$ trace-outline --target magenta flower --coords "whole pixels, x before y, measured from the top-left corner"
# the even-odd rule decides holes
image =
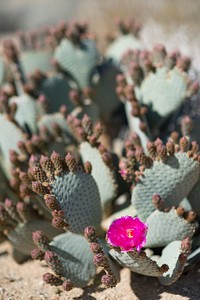
[[[120,247],[122,252],[134,251],[132,250],[136,249],[139,252],[141,248],[145,245],[146,241],[146,236],[148,228],[148,225],[140,221],[141,220],[137,217],[134,218],[130,216],[124,216],[114,221],[110,226],[107,233],[107,241],[111,246]]]

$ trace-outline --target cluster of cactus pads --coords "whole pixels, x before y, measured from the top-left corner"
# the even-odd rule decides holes
[[[173,283],[180,277],[186,266],[198,259],[200,246],[199,224],[200,220],[200,154],[197,141],[200,141],[199,132],[198,82],[191,79],[188,74],[191,60],[177,52],[167,53],[163,45],[156,45],[152,51],[143,49],[143,44],[139,36],[139,24],[130,20],[117,20],[121,33],[108,47],[104,56],[97,48],[96,42],[85,23],[75,22],[68,24],[61,22],[54,27],[36,31],[17,34],[18,44],[10,40],[3,41],[4,54],[0,60],[0,241],[9,240],[13,248],[13,258],[19,263],[24,263],[31,255],[33,259],[44,260],[51,271],[43,275],[43,280],[50,285],[61,286],[67,291],[75,287],[84,287],[95,279],[97,266],[105,271],[100,281],[107,287],[114,287],[120,280],[119,266],[126,267],[132,271],[147,276],[157,277],[162,284],[169,285]],[[145,243],[140,251],[134,246],[125,252],[119,245],[110,245],[107,233],[114,221],[127,216],[140,219],[148,228]],[[132,238],[136,229],[128,229],[126,238]],[[127,199],[120,204],[121,199]]]

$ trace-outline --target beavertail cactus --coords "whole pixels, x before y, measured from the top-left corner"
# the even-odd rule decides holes
[[[194,146],[194,144],[189,151],[189,144],[187,138],[182,137],[179,145],[175,145],[172,141],[168,141],[165,146],[158,138],[154,143],[149,141],[147,148],[149,152],[149,156],[146,156],[141,148],[136,148],[127,152],[127,159],[122,160],[121,165],[121,174],[126,179],[135,180],[136,184],[132,193],[132,204],[136,209],[140,217],[144,220],[156,209],[152,201],[152,197],[157,194],[163,199],[165,207],[171,208],[173,206],[178,206],[181,201],[188,195],[198,180],[199,176],[199,168],[198,155]]]
[[[83,88],[91,85],[91,79],[94,74],[97,65],[99,61],[99,55],[98,51],[96,47],[95,41],[86,37],[85,33],[82,33],[82,31],[77,24],[71,26],[71,28],[68,28],[67,34],[67,38],[63,38],[58,46],[55,51],[54,57],[56,62],[59,66],[65,73],[70,75],[78,84],[79,88]]]
[[[106,57],[111,58],[116,63],[120,63],[121,60],[125,52],[129,50],[130,49],[142,49],[143,47],[142,43],[138,36],[140,29],[140,25],[133,21],[134,20],[128,19],[124,20],[118,19],[117,22],[120,31],[120,35],[114,39],[108,47],[106,53]]]
[[[27,94],[17,97],[13,97],[9,100],[10,104],[16,104],[16,112],[14,116],[15,120],[24,130],[29,132],[36,133],[37,131],[37,122],[39,119],[43,114],[44,113],[42,107],[39,102],[37,102],[34,98]]]
[[[102,144],[98,141],[102,132],[102,127],[99,122],[93,129],[92,120],[85,114],[80,123],[76,118],[68,118],[68,122],[77,139],[80,140],[80,146],[79,146],[81,157],[87,168],[91,169],[91,174],[95,180],[99,189],[102,207],[105,213],[110,211],[109,207],[111,206],[111,201],[116,197],[117,193],[117,187],[116,180],[113,167],[112,156]]]
[[[114,221],[110,226],[107,233],[107,242],[111,248],[109,254],[117,262],[124,267],[128,267],[132,271],[143,275],[157,277],[162,284],[166,285],[170,285],[178,279],[183,271],[187,258],[187,256],[190,252],[191,247],[189,238],[184,239],[182,242],[180,240],[169,243],[163,250],[160,258],[158,258],[156,262],[154,256],[148,257],[144,250],[139,250],[146,245],[145,244],[148,237],[148,231],[151,225],[142,223],[137,217],[133,218],[130,216],[125,216]],[[107,271],[112,279],[112,285],[107,284],[108,288],[116,285],[117,281],[112,272]],[[93,239],[89,240],[91,244],[91,250],[95,253],[93,250],[93,244],[96,244],[95,249],[100,247],[97,237],[94,243]],[[111,270],[111,264],[109,265],[109,259],[105,265],[105,270]],[[107,255],[103,250],[102,257]],[[95,236],[94,232],[92,236]]]
[[[33,239],[35,243],[38,248],[34,249],[32,252],[32,258],[40,260],[45,260],[49,268],[51,268],[54,274],[50,273],[45,273],[43,276],[43,280],[47,283],[51,285],[62,285],[64,289],[68,291],[74,287],[82,287],[86,286],[89,281],[94,277],[96,271],[93,262],[91,253],[87,242],[83,236],[79,235],[69,232],[59,235],[50,242],[41,231],[37,231],[33,233]]]
[[[173,113],[177,113],[186,98],[196,93],[198,88],[196,83],[193,83],[189,78],[187,74],[190,64],[190,59],[186,57],[183,57],[178,53],[167,54],[167,53],[163,45],[156,45],[152,53],[145,51],[135,51],[127,53],[123,61],[126,70],[127,84],[122,80],[119,81],[118,87],[118,91],[121,95],[121,97],[127,99],[126,106],[129,122],[131,122],[132,116],[140,117],[144,123],[144,115],[147,119],[146,126],[151,127],[151,133],[154,133],[154,129],[159,129],[162,123],[172,116]],[[130,124],[130,128],[133,130],[134,124]],[[131,96],[131,90],[135,89],[133,94]],[[134,89],[130,84],[134,83]],[[138,99],[137,104],[135,99]],[[146,127],[145,130],[148,134]]]
[[[54,113],[58,111],[61,105],[66,105],[69,112],[70,112],[74,109],[74,105],[73,104],[70,100],[69,95],[71,89],[69,80],[68,80],[61,74],[56,74],[51,76],[47,76],[47,74],[38,70],[31,74],[31,79],[34,85],[35,89],[37,89],[39,94],[44,97],[47,103],[47,111],[50,113]]]
[[[53,57],[53,51],[51,43],[50,45],[50,40],[51,38],[48,32],[47,33],[45,29],[41,30],[37,30],[30,32],[18,32],[18,37],[20,44],[20,49],[19,62],[23,71],[26,76],[35,71],[36,70],[40,70],[43,72],[52,72],[53,70],[53,66],[51,62]]]
[[[190,247],[185,248],[184,244],[188,240],[181,241],[175,241],[166,246],[163,251],[161,256],[156,263],[153,259],[153,257],[148,257],[144,251],[142,251],[139,253],[135,250],[125,253],[123,253],[118,250],[112,249],[110,252],[111,256],[121,265],[124,267],[128,267],[132,272],[135,272],[143,275],[157,277],[162,284],[166,285],[170,285],[174,283],[181,275],[183,271],[190,249]]]
[[[98,83],[93,85],[93,92],[92,99],[97,105],[98,106],[101,119],[105,121],[109,121],[111,117],[117,109],[119,107],[120,103],[118,96],[116,92],[116,77],[119,73],[119,69],[115,66],[109,61],[104,61],[98,68],[98,69],[100,76]]]
[[[97,266],[103,268],[106,274],[102,276],[101,281],[106,287],[112,287],[116,286],[117,282],[119,282],[120,278],[119,273],[119,268],[115,262],[111,259],[109,252],[109,248],[105,242],[97,237],[96,231],[94,227],[90,226],[85,228],[84,235],[90,244],[90,249],[94,256],[93,259],[93,263]]]
[[[49,222],[40,219],[36,216],[34,216],[31,206],[26,205],[24,202],[18,202],[16,205],[11,199],[6,199],[4,205],[2,202],[0,205],[0,231],[6,235],[8,239],[12,244],[15,249],[26,255],[30,255],[30,251],[34,249],[34,244],[32,240],[32,232],[37,230],[42,229],[49,238],[52,238],[60,232],[57,229],[53,228]]]
[[[53,152],[51,158],[41,155],[40,162],[35,164],[30,171],[35,179],[32,183],[32,188],[34,192],[44,196],[45,203],[52,211],[53,218],[52,222],[53,226],[64,229],[68,229],[76,233],[83,233],[85,227],[91,224],[98,226],[101,221],[101,213],[102,215],[99,191],[95,181],[90,173],[83,170],[78,166],[73,155],[69,153],[65,156],[65,162],[58,153]]]
[[[3,83],[6,79],[6,73],[7,73],[6,69],[6,65],[2,57],[0,57],[0,87],[1,87]]]
[[[12,113],[8,114],[2,114],[1,112],[0,117],[0,126],[3,130],[0,131],[0,140],[1,158],[0,162],[3,170],[8,178],[11,178],[11,174],[12,164],[10,160],[10,156],[11,156],[11,160],[15,160],[15,156],[19,153],[18,143],[21,141],[25,141],[25,137],[23,132],[20,127],[16,125],[13,121],[9,120],[10,117],[12,117]]]

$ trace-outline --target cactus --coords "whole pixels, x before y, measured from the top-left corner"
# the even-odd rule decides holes
[[[11,174],[12,164],[10,160],[10,151],[12,150],[11,156],[14,158],[16,152],[19,153],[18,144],[18,142],[26,140],[22,130],[13,122],[9,121],[9,115],[4,114],[0,114],[0,124],[1,128],[5,128],[2,131],[1,129],[0,138],[1,160],[0,161],[2,168],[8,178],[11,178]]]
[[[20,56],[20,63],[22,67],[25,74],[28,75],[38,69],[43,72],[51,72],[53,71],[53,67],[51,63],[51,61],[53,57],[53,53],[50,49],[49,51],[36,50],[34,51],[30,51],[22,52]]]
[[[176,209],[172,208],[169,212],[165,212],[157,210],[150,214],[146,221],[149,227],[149,230],[147,235],[147,239],[145,247],[155,248],[156,247],[163,247],[176,240],[182,240],[187,237],[192,238],[197,227],[197,223],[193,222],[192,212],[187,213],[187,220],[182,215],[184,211],[181,206]],[[180,214],[180,209],[181,211],[182,214]]]
[[[1,87],[6,78],[6,65],[3,59],[3,58],[0,57],[0,87]]]
[[[82,159],[85,164],[85,167],[91,168],[91,174],[97,184],[99,190],[103,211],[107,214],[109,214],[111,204],[112,200],[116,197],[117,193],[117,186],[112,159],[112,156],[102,144],[98,142],[100,136],[102,132],[102,128],[99,123],[93,128],[92,120],[85,114],[80,123],[76,118],[68,119],[69,126],[71,126],[71,130],[80,141],[79,151]]]
[[[117,234],[117,227],[114,229],[112,223],[109,229],[111,235],[111,226],[113,233],[113,240],[115,235],[115,241],[119,245],[111,244],[110,236],[107,232],[107,241],[111,248],[108,254],[101,246],[100,242],[96,236],[95,230],[93,227],[93,234],[91,234],[92,230],[91,228],[86,229],[87,235],[86,237],[91,244],[91,249],[94,254],[94,264],[96,261],[99,266],[104,266],[106,272],[110,277],[111,285],[104,283],[109,287],[115,286],[117,282],[115,275],[112,271],[112,264],[108,258],[110,256],[123,267],[127,267],[133,272],[148,276],[158,277],[160,282],[165,285],[170,285],[178,279],[182,273],[187,259],[187,257],[191,250],[191,243],[188,237],[181,241],[177,240],[171,242],[164,248],[160,257],[152,256],[154,255],[148,256],[144,250],[139,251],[133,243],[131,248],[125,250],[121,248],[123,244],[130,243],[130,239],[137,241],[139,241],[139,235],[142,235],[142,230],[138,225],[133,229],[128,229],[128,232],[121,224],[118,228],[119,232]],[[114,221],[115,225],[120,220],[120,224],[129,219],[135,220],[131,217],[127,216]],[[143,236],[143,241],[140,246],[141,248],[145,240]],[[152,224],[147,224],[150,229]],[[88,231],[90,235],[88,239]],[[104,261],[103,265],[100,263]],[[129,223],[128,227],[131,227]],[[135,233],[132,235],[132,231]],[[147,234],[147,240],[148,238],[148,232]],[[101,259],[99,258],[101,253]],[[103,276],[102,281],[103,283]]]
[[[43,156],[40,159],[40,165],[37,164],[33,166],[31,172],[36,180],[32,182],[32,190],[38,194],[44,195],[45,203],[53,212],[53,217],[52,224],[56,227],[70,230],[73,232],[81,234],[86,226],[90,224],[97,226],[100,224],[101,218],[101,213],[100,195],[96,183],[91,175],[91,174],[85,172],[79,168],[73,155],[68,153],[65,158],[65,163],[61,158],[59,154],[54,152],[50,158]]]
[[[33,239],[38,247],[32,251],[32,257],[36,259],[42,260],[44,259],[47,264],[52,270],[56,274],[47,273],[43,276],[43,280],[47,283],[53,285],[62,285],[65,290],[68,290],[75,286],[80,287],[86,286],[89,281],[94,277],[95,273],[95,267],[92,260],[92,255],[90,251],[89,246],[86,240],[80,235],[69,232],[59,235],[52,240],[54,241],[43,243],[37,241],[41,238],[47,240],[42,233],[37,231],[33,233]],[[50,280],[51,276],[55,280]]]
[[[119,72],[118,68],[113,65],[110,61],[104,61],[98,68],[98,69],[100,76],[99,81],[94,85],[93,86],[94,91],[92,97],[93,101],[98,105],[100,115],[102,120],[107,121],[111,118],[110,117],[120,105],[119,99],[116,92],[116,77]]]
[[[31,252],[34,248],[34,244],[32,240],[32,232],[37,230],[42,229],[49,238],[53,238],[54,236],[58,234],[58,230],[52,227],[50,223],[44,220],[38,219],[37,215],[35,218],[31,215],[31,210],[30,206],[28,206],[23,202],[18,202],[16,205],[11,199],[6,199],[4,205],[2,202],[0,205],[1,215],[0,213],[1,232],[3,232],[16,250],[20,251],[19,252],[30,256]]]
[[[147,256],[145,252],[141,252],[139,253],[136,251],[125,253],[121,253],[117,251],[113,250],[110,251],[111,256],[119,262],[122,266],[130,268],[131,271],[148,276],[158,277],[160,282],[165,285],[170,285],[176,281],[180,276],[182,274],[189,250],[184,248],[185,240],[181,241],[174,241],[169,244],[164,248],[160,259],[156,262]]]
[[[53,66],[51,62],[53,56],[53,52],[50,45],[48,45],[48,38],[49,40],[48,33],[44,31],[46,30],[34,30],[36,31],[28,32],[18,32],[18,38],[20,46],[20,49],[19,62],[23,71],[25,75],[26,76],[35,71],[35,70],[39,70],[43,72],[52,72],[53,70]]]
[[[83,88],[91,85],[91,78],[95,68],[97,65],[99,58],[95,43],[92,39],[82,39],[78,44],[74,44],[74,43],[67,39],[63,39],[60,44],[55,51],[55,59],[61,68],[75,80],[80,88]]]
[[[126,19],[128,20],[123,20],[125,21],[119,19],[118,21],[117,19],[118,26],[121,33],[108,47],[106,51],[106,57],[110,58],[116,63],[120,63],[121,60],[125,52],[131,49],[142,49],[143,47],[141,40],[138,38],[138,34],[140,29],[140,27],[137,23],[132,20]]]
[[[47,110],[49,113],[53,113],[57,112],[62,105],[66,105],[69,113],[70,112],[74,109],[74,104],[70,101],[69,97],[70,89],[71,89],[69,80],[68,80],[61,74],[56,74],[51,76],[47,76],[44,72],[37,71],[31,74],[31,79],[34,84],[35,88],[37,89],[39,94],[44,95],[47,102]]]
[[[13,258],[21,264],[31,254],[34,259],[43,260],[52,271],[44,274],[43,280],[51,285],[62,286],[66,292],[75,287],[85,287],[90,281],[95,279],[96,267],[103,268],[105,273],[100,280],[107,287],[114,287],[120,281],[119,270],[120,265],[140,274],[157,277],[162,284],[169,285],[177,280],[185,268],[191,268],[199,256],[199,233],[198,226],[200,214],[199,196],[200,192],[199,177],[200,173],[198,144],[192,140],[199,140],[198,132],[199,116],[198,84],[190,79],[188,75],[191,60],[175,52],[167,53],[164,46],[158,44],[152,52],[141,50],[142,44],[138,37],[139,28],[137,24],[131,21],[124,22],[120,20],[118,24],[122,34],[108,48],[105,59],[100,56],[95,41],[88,32],[86,24],[76,22],[68,24],[61,22],[50,29],[20,34],[20,52],[12,41],[4,41],[5,62],[0,56],[0,167],[0,242],[6,239],[12,243]],[[128,126],[126,120],[121,125],[123,105],[118,100],[124,103],[127,116]],[[113,224],[117,224],[121,224],[112,237]],[[126,202],[120,203],[121,194],[126,195]],[[102,143],[106,137],[109,150]],[[125,140],[131,130],[131,139]],[[179,140],[178,135],[182,131],[183,137]],[[54,56],[53,64],[49,61]],[[121,187],[122,179],[126,180]],[[105,127],[105,135],[101,135]],[[117,157],[115,150],[121,157]],[[121,145],[119,150],[117,144]]]
[[[42,116],[43,112],[41,105],[34,99],[30,96],[28,94],[24,94],[24,95],[17,97],[12,97],[9,102],[12,104],[14,103],[17,105],[16,112],[14,116],[14,117],[16,121],[20,126],[20,127],[29,132],[36,133],[37,131],[37,122],[41,116]]]
[[[133,92],[133,86],[126,85],[125,81],[120,79],[118,86],[118,90],[122,97],[126,98],[130,102],[126,102],[126,108],[129,121],[131,123],[132,116],[141,118],[140,119],[145,123],[147,128],[144,128],[151,140],[152,138],[148,131],[149,127],[152,135],[156,135],[161,125],[166,121],[170,122],[170,118],[176,116],[186,98],[196,93],[198,88],[197,85],[190,80],[187,74],[190,64],[190,60],[186,57],[181,57],[178,53],[167,54],[163,45],[157,45],[152,53],[146,52],[129,52],[122,63],[126,66],[125,71],[128,83],[134,83],[135,87]],[[133,131],[134,129],[134,123],[129,125]],[[136,98],[138,101],[136,104]]]
[[[178,145],[174,145],[170,140],[165,147],[160,139],[155,142],[156,143],[150,142],[147,146],[150,156],[146,156],[141,148],[136,149],[132,151],[127,152],[128,158],[121,163],[121,174],[127,176],[129,173],[130,178],[136,181],[136,185],[132,193],[132,204],[136,209],[139,216],[144,220],[156,209],[152,201],[152,197],[157,194],[159,195],[164,202],[164,206],[167,207],[177,206],[189,193],[193,188],[199,177],[199,172],[198,153],[197,155],[193,145],[191,150],[187,149],[189,147],[187,138],[183,137],[180,141],[180,151]]]

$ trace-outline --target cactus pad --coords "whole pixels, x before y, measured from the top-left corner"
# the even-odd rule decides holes
[[[146,256],[145,252],[138,253],[137,251],[124,253],[118,252],[112,249],[111,251],[110,249],[110,254],[118,263],[124,267],[127,267],[133,272],[148,276],[159,277],[164,273],[165,269],[158,266],[155,261],[152,260]]]
[[[51,210],[53,210],[53,225],[60,228],[68,229],[76,233],[83,233],[84,228],[90,224],[97,226],[100,224],[102,211],[101,210],[100,196],[96,183],[91,174],[84,172],[78,166],[73,155],[69,153],[65,156],[65,161],[63,161],[58,153],[53,152],[50,160],[48,157],[42,156],[40,160],[40,166],[36,165],[32,170],[34,176],[36,180],[32,184],[33,191],[43,195],[48,207],[50,206]]]
[[[94,277],[95,273],[95,267],[92,261],[92,255],[90,251],[89,246],[86,240],[82,236],[78,235],[68,232],[68,233],[63,234],[56,237],[54,239],[50,244],[50,250],[55,252],[60,260],[63,267],[63,271],[62,276],[70,280],[77,286],[83,287],[83,286],[87,285],[88,281]]]
[[[51,239],[59,233],[58,229],[53,228],[49,222],[42,220],[33,220],[26,223],[20,223],[15,229],[10,231],[7,235],[8,238],[14,247],[14,248],[23,253],[30,256],[31,250],[35,249],[34,248],[34,244],[32,240],[32,232],[36,231],[37,230],[42,230],[47,236],[47,237]]]
[[[17,110],[15,114],[15,119],[20,126],[25,130],[29,129],[29,132],[36,133],[37,131],[37,125],[36,127],[37,122],[41,116],[42,116],[43,112],[42,108],[38,102],[27,94],[25,94],[19,97],[13,97],[10,99],[10,103],[16,103],[17,105]]]
[[[20,57],[20,61],[22,68],[26,75],[28,75],[36,70],[39,70],[43,72],[52,72],[53,70],[53,66],[51,63],[52,58],[53,56],[52,51],[32,50],[34,51],[28,51],[22,52],[21,56]]]
[[[147,239],[145,247],[150,247],[150,248],[167,246],[166,245],[175,240],[182,240],[187,237],[191,238],[195,232],[196,226],[194,222],[190,223],[181,216],[179,216],[176,210],[173,208],[168,212],[164,212],[156,210],[148,217],[146,221],[149,227],[147,235]]]
[[[82,142],[80,145],[80,153],[83,160],[83,162],[90,161],[90,162],[92,166],[92,171],[91,173],[95,180],[99,189],[102,206],[103,207],[105,208],[108,203],[113,200],[116,196],[116,184],[113,172],[105,163],[103,160],[101,155],[97,149],[93,147],[87,142]]]
[[[0,148],[1,164],[6,176],[11,177],[11,166],[12,168],[11,162],[9,156],[9,151],[12,150],[19,152],[18,145],[17,145],[19,141],[24,141],[24,137],[23,133],[20,129],[20,128],[16,126],[13,122],[9,121],[6,115],[2,114],[0,114],[0,127],[4,129],[0,131]]]
[[[98,63],[99,56],[97,50],[94,40],[85,39],[81,41],[79,45],[75,45],[67,39],[63,39],[60,44],[57,48],[55,52],[55,58],[60,67],[67,73],[68,73],[75,79],[78,84],[80,88],[83,88],[90,85],[90,80],[95,67]]]
[[[143,47],[141,41],[136,37],[132,34],[131,33],[124,35],[120,35],[117,39],[113,41],[111,45],[110,44],[106,52],[106,57],[111,58],[112,58],[114,62],[119,63],[121,60],[125,52],[130,49],[142,49]]]
[[[71,230],[77,233],[81,233],[86,226],[90,224],[97,225],[100,223],[101,217],[100,199],[98,189],[94,180],[91,175],[83,172],[77,172],[76,174],[70,173],[61,175],[63,176],[56,177],[52,185],[52,193],[56,198],[61,208],[65,213],[66,219],[69,221]]]
[[[187,196],[192,189],[195,184],[198,180],[199,172],[199,166],[198,162],[188,157],[186,153],[179,152],[174,155],[168,157],[165,162],[159,161],[155,161],[152,167],[144,171],[143,176],[139,177],[139,182],[134,189],[132,195],[132,204],[136,209],[140,217],[145,220],[151,213],[154,209],[154,207],[151,200],[153,195],[159,194],[165,203],[166,207],[177,206],[182,199]]]
[[[58,111],[61,105],[66,105],[69,112],[73,110],[74,106],[70,100],[69,101],[69,96],[70,86],[68,80],[60,74],[56,74],[58,75],[51,76],[44,79],[41,83],[38,88],[41,94],[45,95],[47,99],[48,107],[48,112],[50,113],[54,113]]]

